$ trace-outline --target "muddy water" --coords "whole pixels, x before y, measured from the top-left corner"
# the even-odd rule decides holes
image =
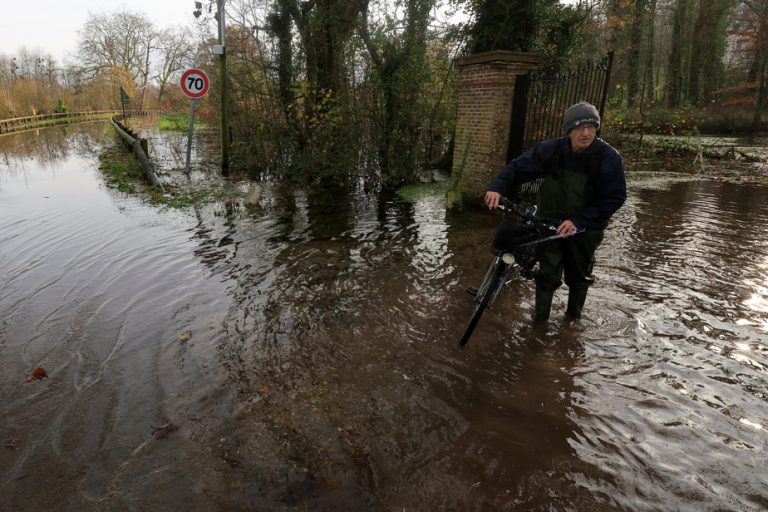
[[[613,221],[598,255],[597,279],[580,326],[561,321],[565,294],[557,295],[553,321],[543,329],[529,326],[533,290],[528,282],[516,283],[483,320],[466,351],[455,348],[471,309],[465,287],[480,280],[497,217],[489,213],[446,214],[441,198],[424,198],[412,204],[362,193],[330,193],[267,184],[258,213],[216,203],[184,210],[157,209],[105,186],[93,154],[103,142],[101,123],[0,137],[0,399],[0,510],[51,510],[762,510],[768,507],[768,407],[768,240],[768,187],[646,173],[632,178],[630,200]],[[36,367],[46,368],[48,379],[26,381]]]

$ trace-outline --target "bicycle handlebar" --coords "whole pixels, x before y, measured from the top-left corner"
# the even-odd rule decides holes
[[[505,212],[511,212],[516,214],[521,218],[529,222],[541,225],[547,225],[558,226],[562,221],[562,219],[537,217],[536,218],[537,206],[533,205],[526,211],[521,210],[520,205],[505,197],[502,197],[498,206],[499,209]]]

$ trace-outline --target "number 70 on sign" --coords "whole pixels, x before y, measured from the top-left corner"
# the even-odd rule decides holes
[[[180,84],[181,88],[185,95],[193,99],[199,99],[207,93],[209,88],[209,78],[203,70],[193,68],[185,71],[182,76]]]

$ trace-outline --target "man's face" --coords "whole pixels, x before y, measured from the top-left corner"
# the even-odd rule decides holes
[[[585,151],[592,143],[595,139],[597,130],[596,125],[589,123],[584,123],[572,129],[567,133],[570,140],[572,151],[578,153]]]

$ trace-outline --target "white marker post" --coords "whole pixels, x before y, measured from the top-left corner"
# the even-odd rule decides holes
[[[184,94],[191,98],[191,103],[189,129],[186,156],[185,174],[189,176],[190,170],[190,161],[196,101],[207,93],[209,88],[209,80],[206,74],[203,70],[193,68],[185,71],[182,76],[180,85]]]

